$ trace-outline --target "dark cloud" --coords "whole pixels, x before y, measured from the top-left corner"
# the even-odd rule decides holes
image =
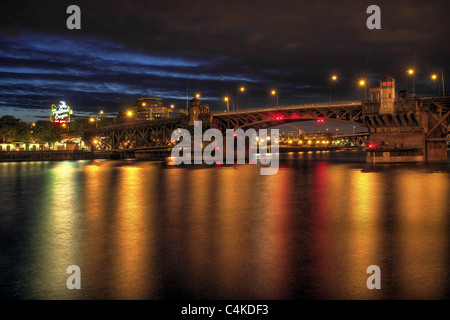
[[[63,99],[70,101],[76,111],[94,112],[101,107],[113,113],[140,96],[157,96],[179,105],[184,105],[187,85],[191,93],[199,91],[215,110],[224,109],[223,96],[235,97],[236,86],[245,85],[248,89],[240,99],[241,107],[255,107],[273,104],[274,100],[268,93],[272,87],[280,91],[280,104],[288,104],[327,101],[329,97],[329,74],[339,73],[339,82],[333,84],[333,99],[361,99],[361,91],[354,83],[361,77],[369,78],[374,84],[385,73],[391,73],[403,87],[408,85],[404,70],[415,62],[417,67],[417,93],[434,93],[435,87],[429,82],[429,74],[442,68],[445,75],[450,72],[447,63],[450,46],[446,38],[450,30],[446,16],[450,5],[443,1],[376,1],[382,12],[382,30],[367,30],[366,25],[366,8],[373,3],[368,1],[300,1],[211,1],[113,1],[16,1],[2,1],[0,16],[0,89],[2,93],[0,111],[45,109],[50,104]],[[82,13],[82,30],[67,30],[66,25],[66,8],[73,3],[79,5]]]

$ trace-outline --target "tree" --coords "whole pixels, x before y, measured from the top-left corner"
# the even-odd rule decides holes
[[[34,142],[47,143],[51,144],[61,140],[61,135],[63,131],[59,124],[54,123],[50,121],[41,120],[36,122],[35,126],[33,128],[33,132],[31,136]]]
[[[9,115],[4,115],[0,120],[0,136],[3,142],[7,142],[20,141],[26,143],[30,141],[30,125],[27,124],[18,119],[13,116]]]

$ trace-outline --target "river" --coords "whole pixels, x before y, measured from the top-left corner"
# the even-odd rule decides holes
[[[450,164],[432,165],[409,164],[383,165],[365,164],[363,153],[347,151],[325,152],[296,152],[281,155],[279,172],[274,175],[262,176],[258,165],[209,166],[205,165],[178,167],[163,162],[128,160],[37,162],[0,163],[1,212],[0,217],[0,299],[254,299],[450,299]],[[81,290],[68,290],[66,283],[68,265],[77,265],[80,269]],[[372,265],[379,266],[382,289],[368,289],[366,281],[370,275],[366,269]]]

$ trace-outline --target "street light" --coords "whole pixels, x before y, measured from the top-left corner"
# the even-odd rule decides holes
[[[229,113],[229,99],[230,98],[226,97],[225,96],[224,101],[226,101],[227,105],[227,113]]]
[[[331,105],[331,87],[332,81],[336,81],[337,80],[337,76],[336,75],[332,75],[330,78],[329,85],[330,91],[330,95],[329,100]]]
[[[239,92],[243,92],[245,91],[245,87],[239,87],[241,88],[237,88],[236,99],[237,97],[236,102],[236,109],[239,110],[239,99],[238,101]]]
[[[414,69],[408,69],[407,73],[412,76],[413,76],[413,90],[412,95],[414,98],[415,94],[415,73]]]
[[[434,81],[438,80],[438,76],[436,74],[432,74],[431,76],[431,80]],[[437,83],[438,91],[438,95],[440,95],[440,87],[439,83]]]
[[[367,99],[366,92],[366,84],[365,79],[364,81],[363,79],[359,81],[359,85],[362,87],[364,87],[364,99]]]
[[[101,110],[98,112],[102,115],[105,113],[103,112],[105,111]]]
[[[195,97],[198,99],[199,97],[200,99],[200,94],[198,92]]]
[[[174,107],[174,105],[172,103],[170,107],[173,109]]]
[[[95,118],[91,117],[89,120],[91,121],[89,122],[95,122],[95,126],[97,129],[97,122]]]
[[[272,90],[271,93],[272,95],[276,95],[277,101],[277,107],[278,105],[278,92],[276,90]]]

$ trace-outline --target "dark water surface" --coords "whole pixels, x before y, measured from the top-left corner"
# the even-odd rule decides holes
[[[279,172],[272,176],[261,176],[258,165],[173,167],[161,162],[125,161],[100,161],[0,163],[0,298],[7,299],[450,299],[450,165],[369,165],[364,163],[364,154],[356,152],[283,153]],[[81,270],[81,290],[69,290],[66,285],[68,265],[78,265]],[[381,290],[368,290],[366,268],[375,264],[381,268]]]

